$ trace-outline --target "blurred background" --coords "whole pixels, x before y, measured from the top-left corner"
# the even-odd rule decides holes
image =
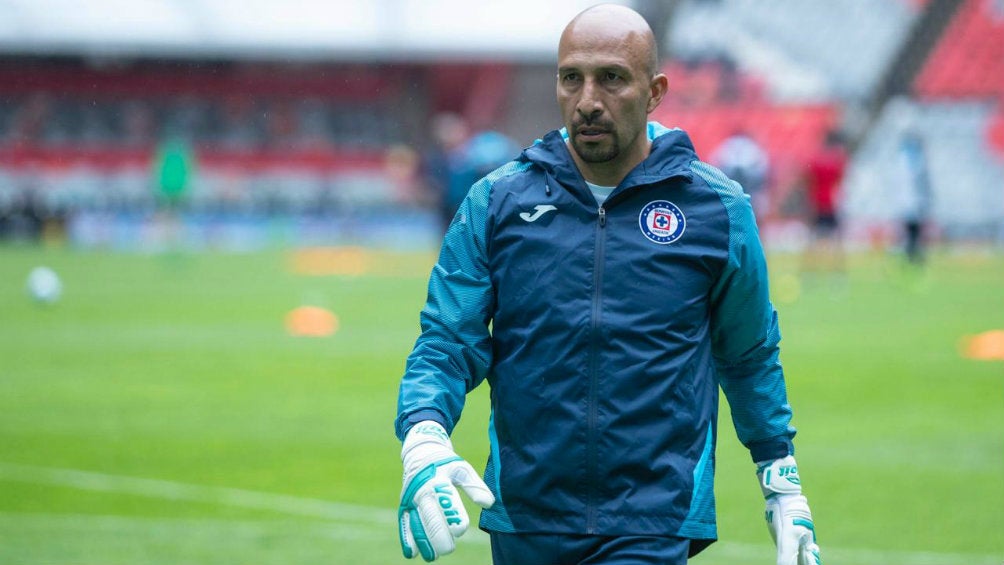
[[[0,18],[0,563],[402,563],[393,526],[400,470],[392,428],[397,381],[418,330],[418,314],[442,231],[470,183],[561,123],[553,93],[557,42],[564,24],[593,1],[378,0],[370,2],[174,0],[5,0]],[[753,198],[785,335],[783,349],[799,435],[799,455],[828,563],[997,564],[1004,558],[1004,149],[1004,2],[997,0],[624,0],[647,17],[656,33],[671,91],[652,118],[690,133],[700,156],[741,181]],[[751,468],[729,425],[723,423],[718,483],[722,539],[695,563],[768,563],[773,561]],[[455,441],[478,467],[486,458],[487,390],[474,392]],[[452,562],[489,563],[485,537],[473,531]]]
[[[282,237],[284,243],[345,242],[429,245],[440,235],[431,214],[440,191],[432,153],[464,144],[481,129],[497,130],[521,148],[559,124],[553,90],[555,39],[567,18],[589,2],[483,4],[471,7],[450,1],[317,2],[232,4],[165,0],[134,3],[96,2],[84,9],[58,2],[10,2],[0,33],[0,209],[7,238],[37,237],[40,231],[78,246],[149,249],[165,243],[154,222],[159,190],[175,190],[183,240],[188,247],[258,248]],[[733,134],[745,130],[764,153],[764,227],[768,241],[792,235],[787,220],[798,217],[797,179],[830,129],[840,129],[852,150],[838,205],[851,243],[893,245],[906,203],[896,165],[901,138],[910,132],[923,141],[929,185],[928,234],[939,241],[978,241],[1000,245],[1004,235],[1004,25],[1000,1],[754,2],[724,1],[635,1],[657,30],[671,90],[652,118],[688,130],[705,161]],[[164,153],[173,145],[183,162],[173,189]],[[442,117],[456,117],[455,132],[443,133]]]

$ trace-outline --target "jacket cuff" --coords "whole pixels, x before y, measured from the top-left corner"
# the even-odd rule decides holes
[[[760,441],[752,442],[747,445],[754,463],[767,462],[783,458],[794,453],[794,448],[791,439],[785,436],[780,436]]]
[[[452,427],[448,425],[447,421],[443,414],[437,410],[433,409],[420,409],[405,416],[398,421],[397,432],[398,439],[402,441],[411,427],[420,422],[429,420],[437,422],[446,430],[448,434],[452,434]]]

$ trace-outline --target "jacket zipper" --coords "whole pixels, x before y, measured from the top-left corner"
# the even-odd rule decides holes
[[[591,315],[591,339],[588,388],[587,443],[587,485],[586,528],[587,534],[595,534],[597,529],[598,451],[598,409],[597,405],[599,370],[600,329],[602,286],[605,245],[605,237],[606,211],[602,204],[598,209],[598,218],[594,262],[593,293]]]

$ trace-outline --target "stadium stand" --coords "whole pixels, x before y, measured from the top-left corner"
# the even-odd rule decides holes
[[[926,62],[914,86],[918,95],[924,98],[1004,98],[1004,3],[997,0],[967,0],[945,33],[944,38]]]
[[[896,146],[903,131],[918,132],[926,142],[934,199],[933,217],[943,228],[947,237],[993,236],[1004,207],[1004,169],[999,158],[994,156],[984,134],[987,124],[995,109],[993,104],[977,101],[920,102],[904,97],[890,103],[859,148],[848,175],[846,207],[858,222],[894,220],[897,210],[889,202],[890,164],[895,162]]]
[[[1004,237],[1004,160],[999,139],[1001,114],[1004,110],[1004,4],[991,0],[964,0],[906,92],[886,106],[868,133],[857,153],[847,182],[848,194],[847,209],[860,221],[891,218],[897,211],[885,201],[883,188],[889,181],[889,163],[893,161],[898,138],[907,130],[920,133],[927,146],[934,199],[933,218],[950,238],[982,238]]]
[[[669,51],[676,57],[691,59],[706,57],[709,53],[730,58],[743,70],[763,77],[773,100],[856,100],[866,98],[874,89],[919,12],[916,3],[889,1],[862,3],[855,0],[809,0],[794,2],[779,0],[718,0],[681,3],[669,34]]]
[[[668,122],[690,130],[699,150],[705,153],[728,134],[729,125],[753,131],[772,157],[774,192],[786,192],[797,175],[798,166],[829,126],[839,126],[855,140],[856,149],[844,187],[843,211],[862,237],[875,225],[892,222],[898,214],[890,186],[898,142],[907,130],[921,134],[928,148],[934,196],[933,219],[943,227],[941,234],[946,237],[1004,237],[1004,43],[1004,4],[998,0],[933,0],[871,2],[807,0],[799,3],[743,0],[682,2],[669,33],[669,53],[688,65],[670,65],[667,73],[679,94],[660,110]]]
[[[406,212],[429,205],[416,178],[415,164],[428,140],[431,117],[444,111],[462,115],[475,129],[491,126],[524,143],[560,123],[553,101],[553,62],[504,60],[485,55],[421,60],[263,60],[252,57],[170,58],[0,53],[0,210],[30,202],[44,214],[67,215],[72,211],[145,214],[154,209],[153,169],[160,144],[169,139],[186,139],[198,164],[185,205],[192,214],[289,214],[379,211],[388,204]],[[771,188],[779,197],[794,189],[804,162],[833,127],[849,133],[857,145],[844,189],[843,214],[860,225],[891,220],[896,208],[886,199],[889,163],[901,134],[908,129],[922,135],[929,146],[936,218],[945,236],[1004,236],[1004,4],[999,0],[803,0],[683,0],[662,6],[658,13],[668,15],[663,60],[671,91],[653,118],[689,131],[701,155],[709,156],[721,141],[740,129],[750,131],[771,157]]]
[[[122,206],[143,208],[152,206],[151,170],[159,141],[177,136],[192,144],[200,173],[193,189],[193,206],[251,204],[268,199],[275,205],[303,203],[298,185],[336,183],[348,172],[372,172],[375,179],[381,178],[386,148],[409,137],[393,109],[402,90],[403,70],[332,66],[308,68],[289,66],[214,64],[167,65],[148,61],[123,68],[94,69],[75,61],[38,61],[18,59],[0,66],[0,166],[11,181],[0,187],[9,191],[31,184],[40,175],[45,176],[44,200],[53,208]],[[272,187],[266,196],[258,196],[260,184]],[[374,194],[387,184],[374,181]]]

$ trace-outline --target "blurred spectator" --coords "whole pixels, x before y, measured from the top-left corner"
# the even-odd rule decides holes
[[[449,227],[461,203],[474,183],[498,167],[516,157],[520,149],[518,145],[506,136],[496,131],[486,130],[469,137],[467,125],[463,119],[453,114],[441,114],[434,119],[433,130],[436,146],[426,157],[426,174],[433,189],[438,191],[441,223],[444,231]]]
[[[154,117],[147,102],[143,100],[130,100],[125,105],[122,111],[123,125],[124,130],[120,140],[127,146],[145,148],[153,142],[155,131]]]
[[[0,199],[0,240],[10,240],[20,242],[35,242],[41,239],[44,220],[42,206],[35,190],[26,189],[12,193],[8,198]]]
[[[387,149],[385,163],[385,172],[394,187],[397,203],[404,203],[416,200],[416,188],[420,167],[420,159],[416,151],[408,145],[402,144],[395,144]]]
[[[423,168],[427,183],[436,199],[441,222],[444,232],[452,220],[458,206],[470,185],[463,187],[466,178],[462,171],[464,145],[469,138],[469,130],[466,121],[458,115],[450,113],[442,113],[433,117],[431,127],[433,143],[425,155]]]
[[[824,142],[817,152],[808,159],[802,180],[806,193],[811,233],[810,241],[803,259],[803,268],[814,271],[820,269],[832,272],[844,272],[844,260],[838,213],[839,191],[849,159],[843,134],[837,130],[831,130],[826,134]]]
[[[28,97],[20,106],[15,108],[9,132],[10,141],[16,145],[38,143],[44,141],[45,135],[51,126],[53,119],[52,101],[48,95],[37,93]]]
[[[768,213],[770,205],[767,184],[769,169],[769,159],[767,154],[747,131],[739,129],[719,145],[711,155],[711,162],[729,177],[739,183],[747,194],[751,196],[754,211],[759,222]]]
[[[213,140],[224,148],[234,150],[244,150],[256,147],[260,144],[261,133],[258,129],[260,112],[256,108],[255,101],[249,96],[235,93],[226,97],[221,104],[217,105],[217,112],[213,113],[216,123],[212,135]]]
[[[518,156],[520,148],[515,142],[506,136],[496,131],[484,131],[475,135],[466,145],[465,152],[468,166],[473,176],[472,184],[497,168]],[[465,196],[467,191],[465,190],[460,200]]]
[[[279,149],[288,149],[296,146],[299,133],[298,128],[299,124],[294,109],[288,101],[282,100],[274,100],[267,104],[264,114],[266,133],[265,138],[268,146]]]
[[[194,167],[194,156],[187,142],[180,138],[173,138],[165,141],[160,146],[155,160],[158,195],[167,209],[176,210],[180,205],[188,189],[189,183]]]
[[[901,137],[898,149],[893,189],[898,199],[897,206],[902,225],[906,258],[911,264],[919,266],[925,261],[925,236],[924,231],[930,212],[932,193],[924,142],[920,134],[914,131],[907,131]]]
[[[460,150],[450,162],[450,179],[444,199],[444,227],[448,227],[462,202],[473,184],[500,166],[518,156],[519,148],[514,142],[504,135],[496,131],[487,130],[477,133],[461,146]]]

